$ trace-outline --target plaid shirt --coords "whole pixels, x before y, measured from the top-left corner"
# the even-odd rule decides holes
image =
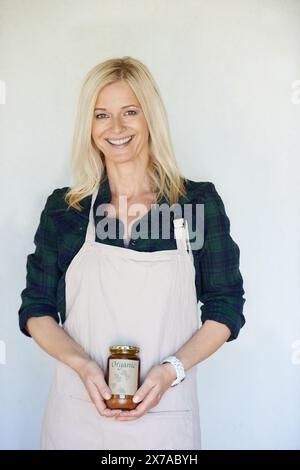
[[[244,296],[243,281],[239,268],[239,248],[230,235],[230,223],[222,201],[212,182],[197,182],[186,179],[185,182],[188,198],[180,197],[179,205],[190,204],[192,209],[192,230],[196,232],[196,204],[204,204],[204,226],[203,241],[199,248],[194,250],[192,244],[195,270],[195,284],[198,302],[201,301],[201,322],[210,319],[227,325],[232,333],[227,341],[235,340],[246,320],[243,314]],[[30,336],[25,327],[29,317],[49,315],[62,324],[66,317],[65,294],[65,275],[68,267],[76,254],[84,243],[89,216],[91,196],[85,197],[80,203],[84,208],[80,211],[72,207],[68,209],[64,196],[69,187],[62,187],[54,190],[48,198],[40,217],[40,221],[34,237],[35,251],[27,256],[27,267],[26,286],[21,293],[21,305],[19,311],[19,327],[25,335]],[[107,176],[102,181],[94,206],[94,218],[96,226],[96,242],[124,247],[123,234],[123,224],[121,220],[116,220],[116,236],[103,239],[98,230],[98,222],[106,216],[96,214],[99,204],[111,202],[111,192]],[[128,248],[139,251],[150,251],[176,249],[176,241],[172,222],[170,225],[170,236],[165,238],[160,230],[158,239],[151,237],[131,239]],[[142,226],[146,218],[149,231],[151,227],[152,210],[133,224],[132,230]],[[159,203],[166,203],[164,196]],[[170,211],[170,219],[174,217]]]

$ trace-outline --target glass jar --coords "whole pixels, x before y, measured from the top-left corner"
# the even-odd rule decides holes
[[[114,345],[110,347],[111,354],[108,358],[107,363],[106,381],[111,390],[112,394],[111,398],[104,401],[109,409],[123,409],[128,410],[136,408],[138,404],[133,402],[132,399],[135,393],[140,386],[140,359],[138,355],[140,347],[128,345]]]

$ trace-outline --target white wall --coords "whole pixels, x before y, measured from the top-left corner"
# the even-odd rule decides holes
[[[0,320],[0,339],[6,346],[6,365],[0,365],[0,448],[23,449],[37,448],[42,414],[55,361],[19,332],[17,314],[20,303],[20,293],[25,284],[25,263],[27,254],[34,250],[33,237],[45,199],[55,188],[69,184],[69,154],[75,107],[81,79],[92,66],[110,57],[130,55],[145,62],[158,82],[167,108],[175,148],[181,168],[191,180],[213,181],[223,200],[231,221],[231,232],[241,251],[241,267],[246,293],[245,315],[248,320],[238,340],[227,344],[199,367],[199,387],[203,441],[205,449],[300,449],[300,342],[300,269],[300,219],[299,117],[300,113],[299,92],[292,101],[293,83],[300,78],[300,0],[113,0],[71,0],[0,0],[0,79],[6,83],[6,104],[0,105],[1,199],[1,284],[2,314]]]

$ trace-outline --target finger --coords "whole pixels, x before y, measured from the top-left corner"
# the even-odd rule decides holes
[[[135,409],[127,411],[122,411],[118,417],[115,418],[118,420],[124,420],[140,418],[142,416],[147,413],[148,409],[149,410],[158,404],[160,399],[161,395],[159,392],[159,388],[157,387],[153,387],[148,393],[144,399]]]
[[[104,412],[103,410],[103,415],[109,417],[117,416],[123,410],[119,409],[112,409],[107,406],[105,400],[107,400],[112,397],[112,393],[109,387],[105,381],[102,377],[97,377],[94,381],[95,384],[97,388],[105,407]]]
[[[111,398],[112,392],[105,380],[104,377],[99,375],[93,378],[93,382],[97,387],[102,397],[102,398],[107,400]]]
[[[155,387],[156,384],[149,379],[146,379],[139,389],[136,391],[133,397],[133,402],[136,403],[143,401],[153,387]]]
[[[114,416],[118,414],[119,410],[112,410],[107,407],[98,389],[96,384],[95,384],[91,382],[88,385],[88,390],[91,398],[96,407],[96,408],[100,415],[108,417]]]
[[[141,404],[134,409],[132,410],[121,410],[121,412],[114,418],[117,420],[124,420],[122,421],[136,419],[142,416],[142,412],[140,410]],[[144,383],[143,386],[138,389],[134,396],[138,396],[136,395],[139,394],[140,400],[139,401],[143,400],[143,397],[146,397],[148,393],[149,394],[152,389],[153,385],[148,383]]]
[[[106,407],[106,406],[98,390],[96,385],[92,382],[87,381],[89,382],[86,384],[88,392],[99,413],[102,414]]]

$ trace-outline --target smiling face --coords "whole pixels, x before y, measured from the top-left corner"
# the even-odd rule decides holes
[[[136,96],[125,80],[120,81],[110,84],[102,89],[97,98],[93,116],[92,135],[94,141],[97,148],[103,152],[105,159],[115,163],[129,161],[139,158],[148,158],[148,144],[149,132],[146,120]]]

